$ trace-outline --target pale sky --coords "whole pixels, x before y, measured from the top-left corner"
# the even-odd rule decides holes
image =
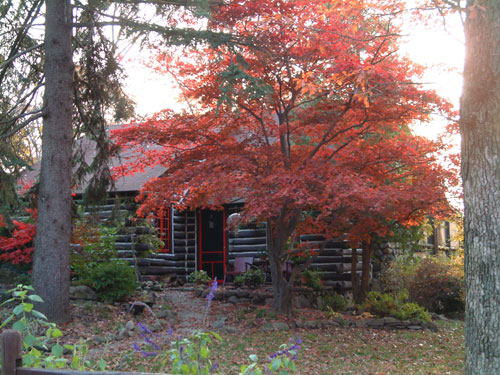
[[[408,34],[402,47],[401,53],[408,55],[412,60],[428,68],[424,80],[442,96],[452,101],[458,109],[458,105],[462,86],[462,79],[461,75],[464,57],[463,35],[459,19],[456,15],[447,19],[447,32],[438,18],[434,26],[425,26],[421,25],[415,26],[409,21],[403,33]],[[178,109],[185,107],[182,103],[178,102],[177,98],[179,91],[171,80],[147,68],[141,60],[145,53],[136,53],[137,59],[130,53],[128,57],[127,70],[129,77],[126,84],[126,90],[135,100],[137,104],[137,112],[139,116],[150,115],[165,108]],[[429,132],[423,129],[424,133]]]

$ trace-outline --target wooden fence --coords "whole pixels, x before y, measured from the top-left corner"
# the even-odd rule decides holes
[[[1,374],[4,375],[159,375],[161,374],[143,373],[121,372],[88,371],[80,371],[60,369],[25,368],[22,367],[22,339],[20,333],[15,330],[5,330],[1,338],[2,362]]]

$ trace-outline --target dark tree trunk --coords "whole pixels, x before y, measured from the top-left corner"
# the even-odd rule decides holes
[[[371,262],[372,248],[371,242],[364,242],[362,245],[362,264],[361,279],[357,273],[357,268],[358,260],[357,249],[353,249],[352,255],[351,268],[351,278],[353,298],[354,302],[358,304],[362,303],[365,299],[369,289],[370,277]]]
[[[51,321],[60,322],[69,320],[69,285],[70,281],[69,262],[69,248],[71,229],[71,177],[72,165],[71,161],[72,149],[72,89],[74,65],[72,61],[71,30],[72,18],[70,0],[46,0],[45,45],[45,61],[44,65],[45,83],[42,147],[42,156],[38,204],[37,237],[36,235],[33,269],[33,279],[36,292],[46,302],[39,307]]]
[[[273,294],[274,299],[273,302],[273,310],[277,313],[281,315],[291,316],[293,314],[291,285],[285,278],[283,274],[283,261],[281,261],[281,252],[279,248],[274,248],[272,245],[269,249],[269,259],[271,274]]]
[[[353,299],[355,303],[360,303],[360,282],[359,277],[357,271],[357,262],[358,264],[357,250],[355,247],[353,250],[352,248],[351,267],[351,288],[353,296]]]
[[[370,284],[371,256],[372,258],[372,241],[363,243],[362,250],[362,268],[361,283],[359,293],[359,297],[360,303],[364,302],[364,301],[369,290]]]
[[[467,7],[469,12],[465,24],[466,46],[466,56],[464,72],[464,88],[461,100],[462,171],[465,211],[464,219],[466,288],[467,292],[466,305],[466,374],[500,374],[500,186],[500,16],[500,2],[496,0],[468,0]]]

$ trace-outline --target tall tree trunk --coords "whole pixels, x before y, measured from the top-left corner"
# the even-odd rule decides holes
[[[357,265],[358,261],[357,252],[357,248],[353,248],[352,250],[351,265],[351,288],[353,297],[353,301],[356,303],[360,303],[360,287],[361,289],[359,277],[357,271]]]
[[[71,32],[72,18],[70,0],[46,0],[45,39],[44,43],[45,53],[44,74],[45,78],[44,110],[42,144],[42,156],[38,204],[37,237],[36,235],[33,271],[33,279],[36,292],[46,302],[39,307],[51,321],[60,322],[69,320],[69,285],[70,281],[69,262],[69,250],[71,227],[72,115],[72,87],[74,66],[72,60],[72,36]]]
[[[465,210],[464,223],[465,241],[466,301],[466,374],[500,374],[500,186],[500,16],[500,2],[496,0],[468,0],[467,7],[469,12],[465,24],[466,46],[466,56],[464,72],[464,88],[461,100],[462,170]]]
[[[281,315],[291,316],[293,314],[292,297],[292,292],[290,283],[284,278],[283,271],[283,263],[280,259],[281,252],[278,250],[271,247],[269,250],[269,258],[271,273],[273,296],[273,310],[277,313]]]
[[[369,242],[364,242],[362,246],[362,273],[361,278],[360,289],[358,295],[359,303],[363,303],[369,290],[370,282],[371,261],[372,253],[372,241]]]

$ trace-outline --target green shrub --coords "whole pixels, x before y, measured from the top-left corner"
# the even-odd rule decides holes
[[[424,308],[415,303],[407,302],[406,301],[408,297],[408,293],[404,288],[399,294],[395,295],[373,291],[369,292],[365,301],[360,307],[364,311],[366,311],[379,317],[383,317],[390,316],[402,320],[408,320],[414,318],[416,318],[422,321],[431,321],[431,316]]]
[[[415,302],[427,308],[428,310],[440,313],[447,313],[464,311],[465,305],[465,287],[463,277],[460,273],[459,265],[454,264],[452,259],[446,258],[429,258],[422,261],[417,268],[414,276],[409,285],[410,300]]]
[[[309,269],[307,269],[302,272],[301,279],[303,285],[310,287],[315,290],[321,289],[322,286],[321,275],[318,271],[313,270]]]
[[[87,273],[84,278],[81,279],[82,284],[86,285],[96,290],[100,298],[105,302],[112,302],[121,300],[127,296],[132,295],[137,288],[135,270],[126,263],[121,261],[108,261],[106,262],[98,263],[89,268]]]
[[[382,271],[379,282],[380,290],[385,293],[395,294],[399,293],[402,289],[409,289],[410,284],[414,277],[416,272],[416,270],[422,259],[422,257],[412,254],[404,254],[396,257],[389,265],[389,266]]]
[[[432,320],[432,319],[429,313],[421,306],[415,303],[411,302],[407,302],[399,306],[394,317],[401,320],[409,320],[415,318],[421,320],[419,321],[428,322]]]
[[[208,275],[206,271],[202,270],[192,272],[188,277],[188,282],[198,284],[208,285],[212,280],[211,279]]]
[[[236,276],[234,280],[235,285],[239,287],[244,286],[253,289],[257,288],[265,283],[265,275],[263,271],[257,268],[250,268],[249,270],[241,274]]]
[[[115,237],[119,230],[119,227],[108,226],[101,224],[97,224],[89,218],[85,218],[77,222],[72,234],[72,242],[81,246],[73,248],[70,257],[70,262],[74,277],[78,280],[85,278],[89,271],[102,262],[110,261],[112,259],[116,259],[118,255],[115,246]]]
[[[347,300],[342,295],[338,294],[332,294],[334,295],[329,295],[325,296],[325,302],[326,308],[330,307],[333,310],[338,312],[343,311],[345,311],[347,307]]]

